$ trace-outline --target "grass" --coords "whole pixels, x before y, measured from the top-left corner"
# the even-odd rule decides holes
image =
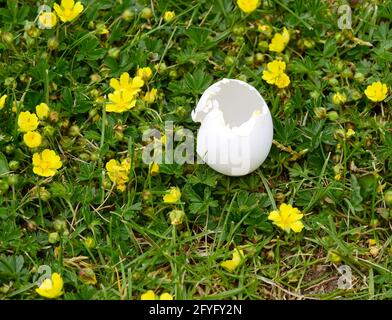
[[[391,94],[383,102],[373,103],[363,93],[367,86],[377,80],[392,88],[391,1],[352,1],[352,30],[339,30],[338,1],[264,0],[254,13],[243,14],[233,0],[202,1],[130,1],[82,0],[85,10],[73,22],[59,23],[51,30],[40,30],[35,22],[37,14],[36,1],[0,1],[0,96],[7,93],[6,103],[0,114],[0,299],[40,299],[35,290],[43,264],[64,278],[64,299],[139,299],[141,294],[151,289],[158,293],[169,292],[177,299],[389,299],[392,295],[391,171],[392,161]],[[252,174],[238,178],[224,176],[201,164],[162,164],[158,175],[152,176],[141,158],[143,129],[154,128],[164,132],[164,121],[173,121],[175,131],[185,127],[196,133],[199,125],[192,122],[190,114],[204,90],[212,83],[224,77],[241,79],[256,87],[268,103],[274,122],[274,142],[267,160]],[[33,173],[31,159],[34,152],[25,145],[16,120],[21,111],[32,111],[41,102],[48,102],[52,114],[39,127],[45,143],[37,149],[50,148],[60,155],[63,165],[55,176],[46,179]],[[139,99],[135,108],[120,114],[105,112],[105,98],[111,91],[109,81],[127,71],[133,77],[138,67],[150,66],[154,75],[147,86],[159,89],[159,98],[151,105]],[[286,234],[266,218],[282,203],[289,203],[303,211],[304,231]],[[108,177],[104,166],[110,159],[131,158],[131,170],[125,193],[118,192]],[[277,56],[286,61],[291,84],[286,89],[278,89],[262,80],[263,69]],[[270,53],[265,45],[284,26],[290,31],[290,42],[281,54]],[[230,258],[235,247],[244,250],[245,260],[231,273],[219,266],[221,262]],[[182,193],[181,204],[163,204],[162,196],[170,186],[178,186]],[[353,286],[347,290],[338,287],[341,266],[350,266]],[[185,211],[185,219],[178,227],[170,224],[169,213],[174,207]],[[346,94],[347,102],[334,104],[332,98],[335,92]],[[169,23],[161,19],[166,10],[173,10],[177,17]],[[144,19],[142,11],[146,6],[152,9],[152,18]],[[258,31],[258,24],[272,26],[272,33]],[[345,135],[350,128],[356,132],[351,138]],[[99,34],[105,25],[109,34]]]

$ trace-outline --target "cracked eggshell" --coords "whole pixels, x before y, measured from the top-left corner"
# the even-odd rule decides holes
[[[252,86],[242,81],[233,79],[224,79],[217,82],[206,89],[196,107],[192,112],[193,121],[201,123],[197,136],[197,155],[209,166],[220,173],[230,176],[243,176],[255,170],[264,162],[268,155],[272,144],[273,134],[273,125],[270,112],[266,103],[258,91]]]

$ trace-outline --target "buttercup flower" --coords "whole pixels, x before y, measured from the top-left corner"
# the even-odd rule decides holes
[[[8,95],[4,95],[0,97],[0,110],[4,108],[5,103],[7,96]]]
[[[117,190],[121,191],[121,192],[125,191],[126,188],[125,184],[129,181],[130,163],[129,159],[125,159],[120,163],[116,160],[115,159],[111,159],[110,161],[106,163],[106,169],[108,173],[110,180],[116,184]]]
[[[129,110],[133,108],[136,104],[136,98],[134,93],[128,90],[117,90],[112,93],[108,95],[109,99],[109,101],[106,106],[106,111],[108,112],[112,112],[121,113]]]
[[[24,134],[23,139],[24,143],[30,148],[35,148],[41,145],[42,139],[41,135],[37,132],[33,131],[31,131]]]
[[[279,210],[273,211],[269,214],[268,219],[272,221],[276,225],[288,233],[292,230],[295,232],[300,232],[304,226],[301,220],[304,215],[300,213],[299,209],[295,208],[288,204],[280,204]]]
[[[260,1],[258,0],[237,0],[237,4],[242,11],[246,13],[250,13],[257,9],[258,5],[259,7]]]
[[[42,120],[43,120],[49,116],[49,108],[47,104],[46,103],[42,103],[38,105],[37,105],[35,109],[36,109],[36,113],[39,119]]]
[[[58,169],[62,168],[62,163],[59,156],[52,150],[46,149],[39,153],[33,153],[33,172],[40,176],[47,177],[54,176]]]
[[[23,132],[27,132],[36,130],[39,124],[38,119],[36,115],[29,112],[30,111],[24,111],[26,112],[21,112],[18,117],[18,126],[20,131]]]
[[[262,79],[266,81],[269,84],[275,84],[279,88],[283,88],[289,85],[290,81],[289,77],[285,74],[286,64],[284,61],[279,60],[275,60],[267,64],[267,70],[264,70],[263,73]]]
[[[284,50],[290,39],[290,37],[289,33],[285,27],[284,27],[282,33],[276,33],[272,39],[270,44],[269,45],[269,50],[273,52],[281,53]]]
[[[132,79],[127,72],[123,72],[125,73],[122,73],[119,80],[112,78],[110,81],[110,86],[117,91],[125,91],[129,93],[129,94],[136,95],[141,89],[139,88],[143,87],[144,83],[144,82],[141,77],[137,76],[136,77]]]
[[[286,75],[288,74],[283,73],[279,75],[275,78],[275,84],[279,89],[287,87],[290,83],[290,78]]]
[[[232,259],[221,262],[221,264],[220,265],[227,270],[227,271],[232,272],[239,266],[242,260],[243,258],[244,260],[244,254],[243,250],[238,250],[237,248],[233,250]]]
[[[163,197],[164,204],[165,203],[176,203],[180,200],[181,196],[181,192],[179,188],[177,187],[171,187],[166,193]]]
[[[74,0],[62,0],[60,7],[56,2],[53,7],[55,11],[63,23],[64,22],[69,22],[73,20],[82,12],[84,8],[80,1],[75,4]]]
[[[149,104],[150,104],[154,103],[157,97],[157,93],[158,93],[157,89],[153,88],[148,92],[144,95],[143,100],[144,101]]]
[[[155,294],[153,290],[148,290],[146,293],[142,294],[140,300],[156,300],[157,296]],[[173,300],[173,296],[171,294],[167,293],[162,293],[159,300]]]
[[[368,86],[366,90],[365,91],[366,96],[372,101],[375,102],[380,102],[384,100],[387,96],[388,92],[388,87],[384,84],[379,81],[375,82]]]
[[[160,300],[172,300],[174,299],[172,295],[168,293],[162,293],[160,296]]]
[[[49,29],[53,28],[57,23],[57,19],[56,15],[52,12],[42,12],[38,19],[39,21],[39,23],[42,28]]]
[[[173,20],[175,17],[175,12],[173,11],[166,11],[164,14],[164,20],[165,22],[169,22]]]
[[[140,300],[155,300],[156,297],[154,291],[150,290],[149,289],[146,293],[142,294]]]
[[[53,273],[51,276],[51,279],[47,278],[42,283],[39,287],[35,289],[38,294],[46,298],[50,298],[51,299],[56,298],[60,296],[64,293],[63,290],[63,280],[61,276],[57,273]]]
[[[143,68],[139,68],[137,71],[137,76],[141,78],[144,82],[145,81],[149,80],[152,76],[152,71],[150,67],[145,67]]]

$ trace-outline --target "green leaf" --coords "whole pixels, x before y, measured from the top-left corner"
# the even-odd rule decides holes
[[[323,56],[326,58],[332,57],[335,54],[337,50],[336,41],[335,39],[328,39],[325,44],[324,47]]]
[[[350,201],[356,211],[362,211],[363,209],[362,205],[361,204],[363,200],[362,196],[361,195],[361,190],[360,186],[356,177],[352,173],[351,178],[351,199]]]
[[[9,168],[7,159],[4,154],[0,152],[0,175],[2,175],[8,173],[10,171]]]

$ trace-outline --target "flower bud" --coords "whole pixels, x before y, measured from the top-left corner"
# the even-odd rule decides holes
[[[9,168],[13,171],[14,171],[19,169],[20,165],[19,161],[15,160],[11,160],[9,163]]]
[[[82,281],[87,284],[94,285],[97,283],[95,272],[90,268],[84,268],[79,271],[79,275]]]
[[[114,59],[118,59],[121,51],[121,49],[116,47],[112,47],[114,48],[110,48],[108,52],[109,57],[110,57]]]
[[[74,137],[80,135],[80,129],[78,125],[72,125],[70,129],[69,130],[69,135]]]
[[[176,225],[174,226],[180,225],[182,224],[185,217],[185,212],[181,210],[174,210],[169,213],[169,217],[172,225]]]
[[[146,7],[142,9],[141,14],[141,18],[148,20],[152,18],[153,16],[152,10],[148,7]]]
[[[262,52],[267,52],[269,48],[269,45],[267,41],[260,41],[258,44],[258,50],[260,50]]]
[[[53,233],[49,233],[48,238],[48,242],[52,244],[53,244],[57,243],[60,239],[60,237],[58,233],[59,232],[51,232]]]
[[[327,116],[329,120],[334,122],[335,121],[339,118],[339,114],[335,111],[329,111],[327,114]]]
[[[130,10],[131,9],[126,9],[122,14],[121,16],[123,20],[124,19],[127,22],[129,22],[133,20],[135,15],[134,11]]]
[[[56,231],[61,232],[62,232],[67,229],[67,225],[66,221],[65,221],[61,219],[57,219],[53,222],[53,226]]]
[[[47,45],[49,49],[50,50],[54,51],[58,49],[59,45],[59,41],[58,41],[57,37],[52,37],[48,39]]]
[[[96,243],[94,239],[95,238],[89,237],[87,237],[84,241],[84,245],[86,248],[91,249],[95,248]]]
[[[388,189],[384,194],[384,199],[387,206],[387,207],[392,208],[392,189]]]
[[[314,112],[316,116],[318,119],[322,119],[326,118],[327,114],[327,109],[323,107],[316,107],[315,109],[314,107]]]

